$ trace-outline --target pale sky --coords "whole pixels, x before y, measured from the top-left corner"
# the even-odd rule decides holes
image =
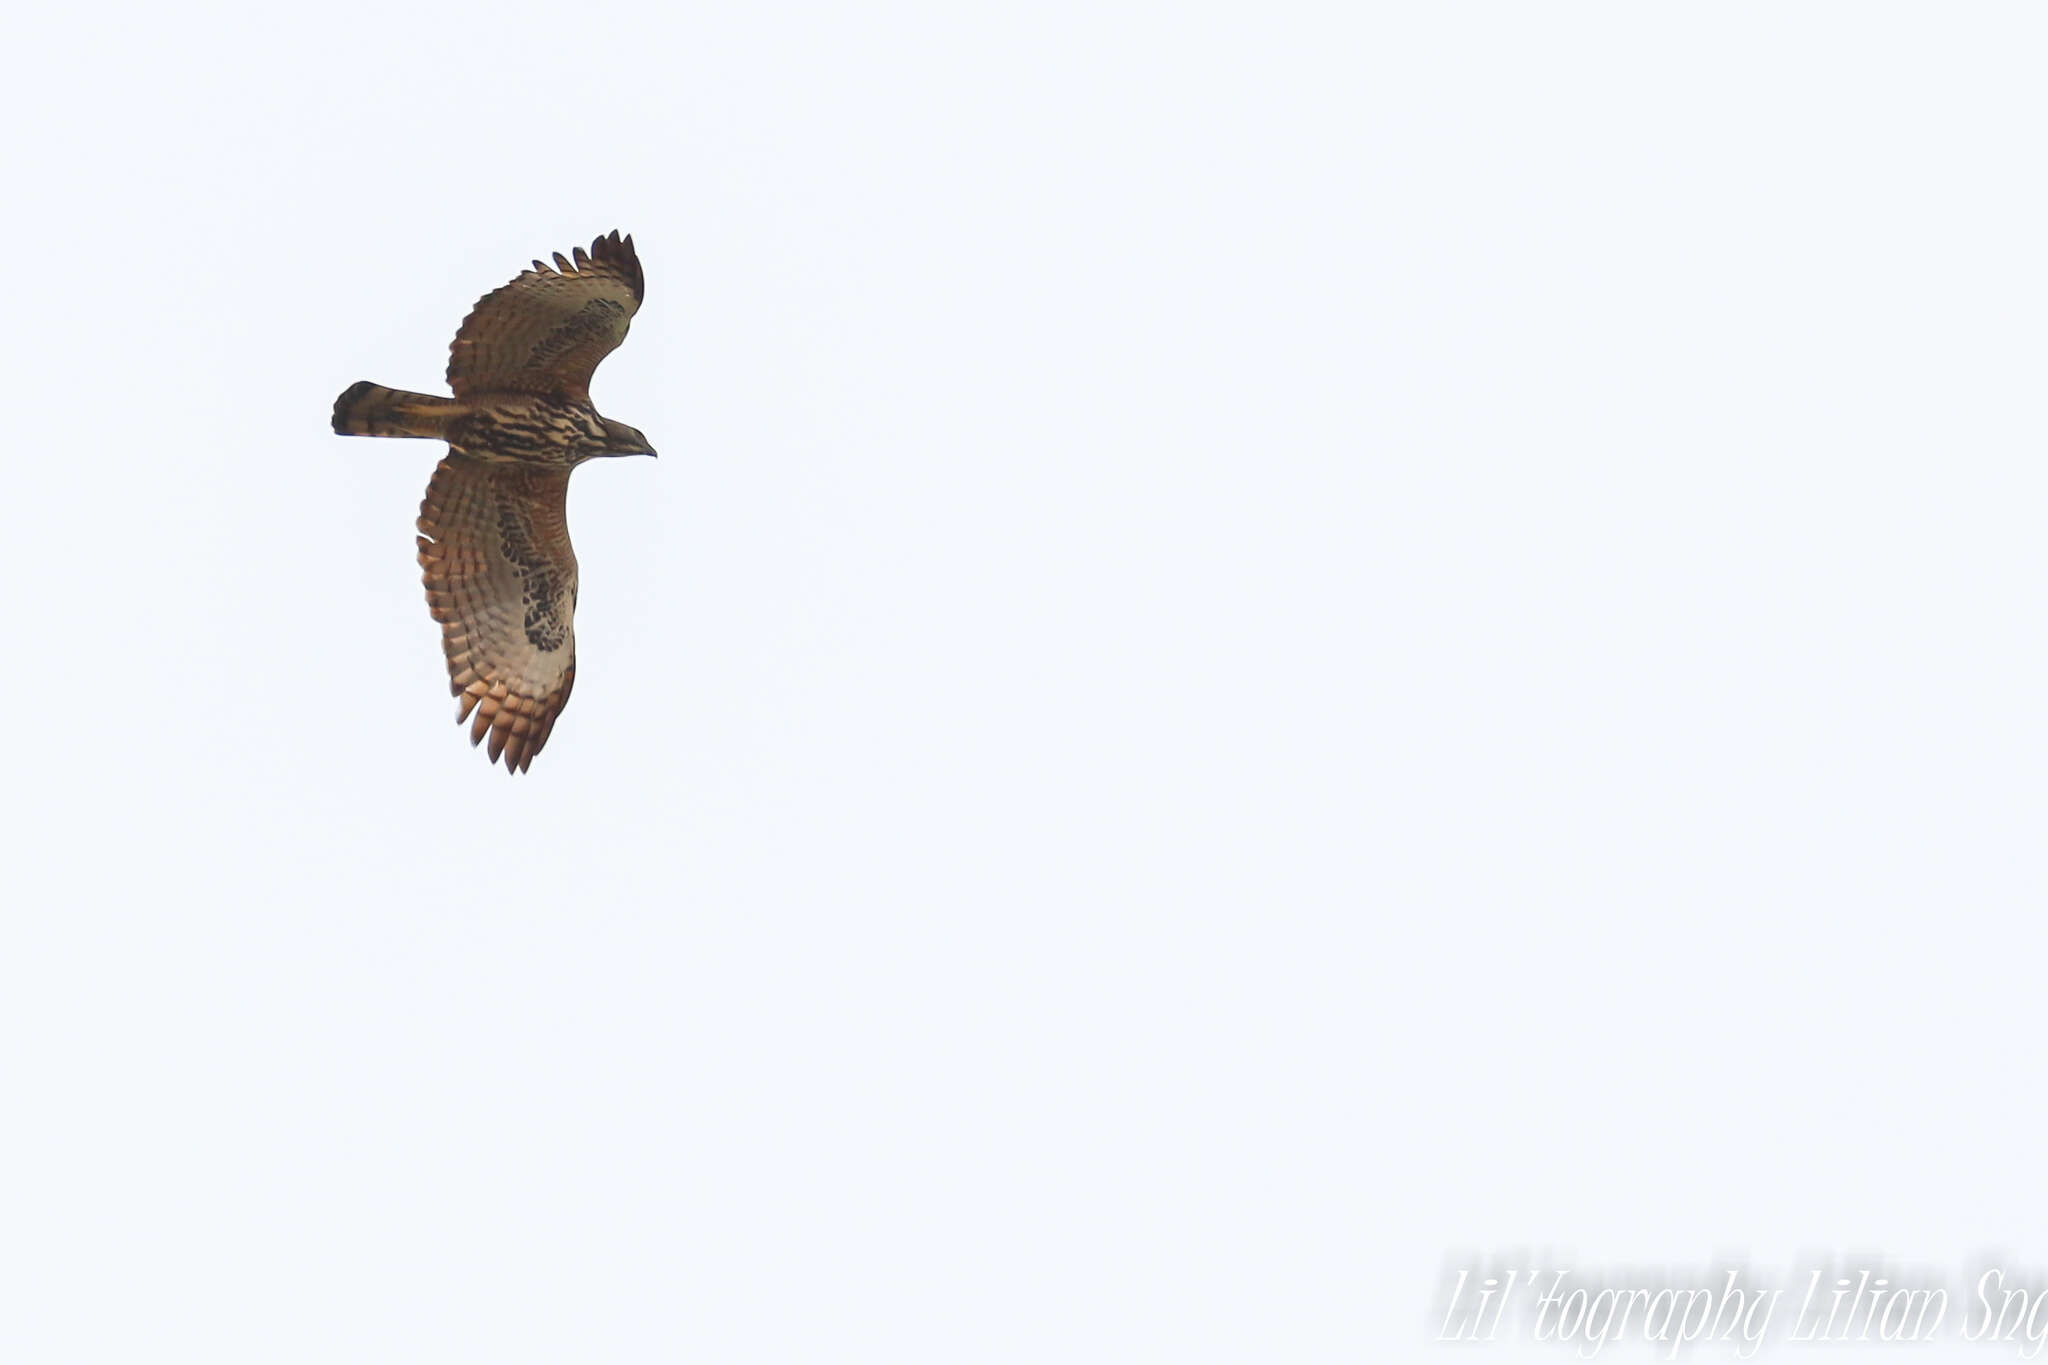
[[[12,18],[7,82],[9,492],[0,501],[0,560],[14,589],[0,969],[0,1361],[40,1364],[535,1362],[1355,1362],[1430,1357],[1431,1299],[1449,1256],[1548,1246],[1608,1265],[1876,1249],[1947,1267],[1989,1247],[2046,1267],[2038,1086],[2048,760],[2043,415],[2045,18],[2031,5],[356,5],[351,6],[43,7]],[[459,730],[413,553],[413,519],[440,446],[331,436],[331,401],[356,379],[434,391],[463,313],[527,262],[618,227],[637,238],[647,302],[592,391],[663,454],[583,468],[569,498],[581,574],[576,694],[530,774],[510,781]]]

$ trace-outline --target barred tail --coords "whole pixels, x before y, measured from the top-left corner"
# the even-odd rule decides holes
[[[449,422],[465,410],[462,405],[450,399],[389,388],[364,381],[352,385],[337,398],[333,413],[333,429],[337,434],[445,439]]]

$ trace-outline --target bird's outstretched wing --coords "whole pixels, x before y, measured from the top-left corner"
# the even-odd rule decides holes
[[[555,270],[541,262],[477,302],[452,343],[447,379],[457,399],[480,393],[507,392],[587,397],[589,380],[599,362],[622,342],[644,294],[644,277],[630,236],[597,237],[587,254],[579,246],[572,262],[555,253]]]
[[[422,505],[417,543],[430,610],[442,627],[452,693],[460,699],[459,721],[472,717],[472,744],[489,737],[488,755],[495,763],[503,753],[507,771],[524,771],[545,743],[574,683],[573,611],[577,592],[577,567],[566,525],[566,492],[570,469],[487,461],[457,453],[440,462]]]

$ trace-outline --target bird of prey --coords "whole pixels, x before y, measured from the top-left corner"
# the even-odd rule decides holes
[[[573,468],[591,458],[656,453],[639,430],[600,415],[589,397],[588,384],[596,365],[622,342],[644,294],[644,279],[632,239],[613,232],[549,267],[542,262],[478,301],[456,334],[447,371],[452,399],[357,382],[338,397],[331,420],[336,434],[443,439],[450,445],[421,503],[417,544],[431,615],[440,624],[451,687],[475,745],[488,736],[490,761],[504,757],[506,772],[524,771],[544,745],[571,692],[575,668],[572,615],[577,596],[577,567],[565,521],[566,488]]]

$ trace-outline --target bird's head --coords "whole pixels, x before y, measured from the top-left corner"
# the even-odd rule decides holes
[[[607,449],[605,453],[611,456],[644,455],[654,457],[658,454],[638,429],[608,418],[600,418],[606,435]]]

